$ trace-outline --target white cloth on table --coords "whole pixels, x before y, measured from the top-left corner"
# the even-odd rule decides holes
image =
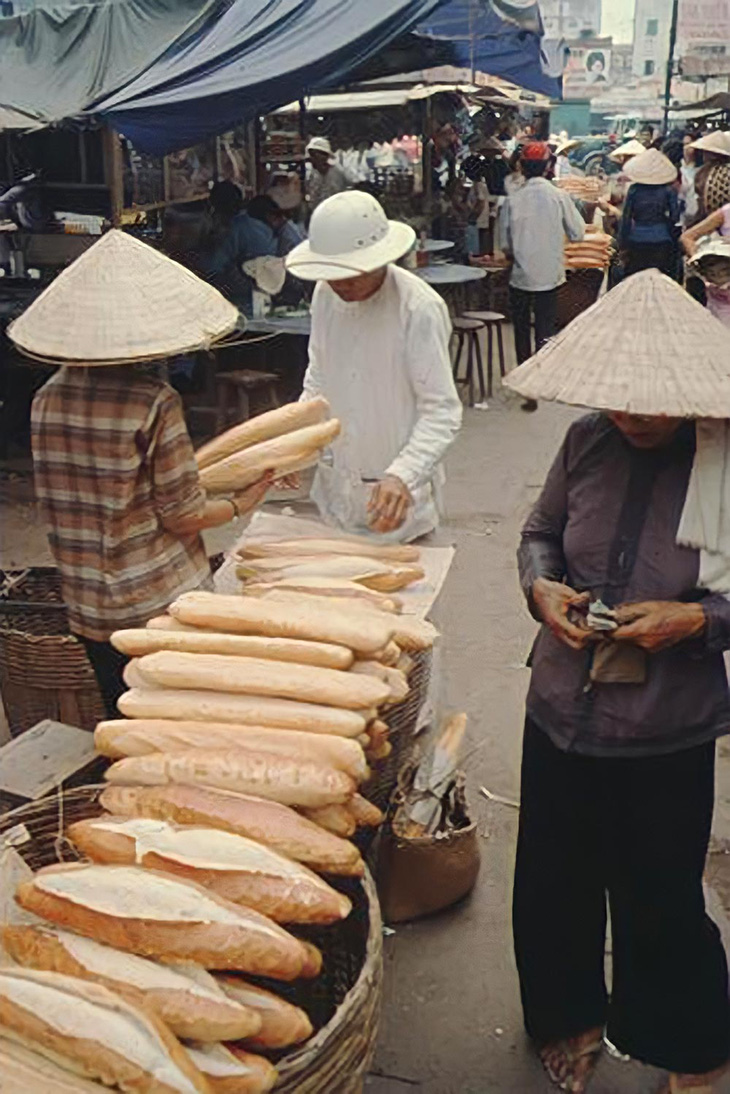
[[[730,594],[730,423],[726,420],[701,420],[696,422],[696,451],[684,506],[677,535],[677,542],[681,545],[700,550],[699,586],[726,595]]]
[[[515,288],[530,292],[552,290],[565,281],[564,254],[564,235],[572,241],[582,241],[585,233],[585,224],[573,200],[544,177],[527,179],[525,185],[509,196],[502,209],[500,219],[500,238],[504,250],[513,256],[513,262],[510,283]]]
[[[302,399],[325,395],[343,428],[340,438],[324,455],[318,467],[312,495],[324,520],[350,532],[368,533],[366,505],[374,483],[389,474],[399,477],[415,497],[405,525],[388,538],[406,541],[424,534],[438,526],[439,492],[443,482],[442,460],[459,429],[463,410],[454,385],[449,350],[451,326],[446,305],[434,290],[408,271],[390,265],[383,286],[365,302],[344,303],[325,282],[317,283],[311,309],[312,329],[309,346],[309,362]]]

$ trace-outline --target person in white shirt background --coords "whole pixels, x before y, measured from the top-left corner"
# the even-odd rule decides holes
[[[531,324],[534,315],[535,352],[555,333],[557,318],[557,289],[565,280],[564,255],[564,235],[574,242],[584,239],[585,224],[572,199],[545,177],[551,162],[551,152],[546,142],[532,141],[523,147],[521,158],[522,172],[526,180],[523,186],[509,196],[502,209],[500,220],[500,238],[502,250],[512,265],[510,277],[510,298],[512,307],[516,356],[519,365],[533,354]],[[532,411],[538,407],[534,400],[525,400],[523,410]]]
[[[406,542],[433,531],[439,523],[439,497],[444,478],[442,462],[461,425],[462,407],[454,385],[449,353],[450,321],[444,301],[417,276],[392,264],[411,248],[416,238],[412,227],[387,219],[381,205],[370,195],[355,191],[333,196],[317,207],[311,219],[309,240],[296,247],[285,260],[289,271],[299,277],[317,282],[312,301],[309,358],[302,400],[323,394],[342,423],[342,435],[318,464],[312,495],[323,520],[350,532],[370,534]]]
[[[329,139],[322,137],[313,137],[307,144],[306,151],[309,162],[307,176],[307,201],[310,215],[320,202],[337,193],[348,190],[350,183],[344,171],[336,162]]]

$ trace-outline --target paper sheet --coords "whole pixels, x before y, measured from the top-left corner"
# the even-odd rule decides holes
[[[348,538],[336,529],[315,520],[259,511],[255,513],[246,529],[214,577],[215,591],[222,593],[237,593],[240,589],[240,582],[235,573],[236,560],[232,557],[236,550],[249,538],[264,539],[293,539],[304,536],[328,539]],[[421,564],[425,572],[425,579],[396,594],[403,602],[404,614],[426,617],[440,593],[450,568],[455,552],[453,547],[425,547],[421,549]]]

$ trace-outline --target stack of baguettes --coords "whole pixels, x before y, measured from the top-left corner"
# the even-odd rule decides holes
[[[8,1094],[94,1089],[87,1079],[150,1094],[255,1094],[272,1088],[277,1074],[265,1053],[299,1043],[313,1033],[306,1013],[246,980],[246,974],[288,981],[319,975],[320,951],[296,936],[297,924],[329,924],[348,916],[351,901],[320,875],[359,877],[365,871],[359,850],[347,839],[359,825],[379,824],[380,812],[356,792],[372,764],[389,752],[388,731],[379,714],[407,694],[407,653],[431,646],[436,633],[429,624],[397,614],[397,604],[329,590],[288,588],[246,596],[185,593],[145,629],[116,632],[112,642],[133,658],[126,671],[130,689],[119,702],[124,718],[100,723],[94,736],[98,750],[113,759],[100,800],[104,815],[70,825],[66,833],[86,861],[43,869],[17,889],[18,904],[42,918],[38,926],[5,926],[3,947],[18,965],[0,970],[0,1064]],[[413,549],[395,549],[398,563],[417,562]],[[310,557],[327,554],[317,540]],[[253,545],[250,550],[265,556],[272,548]]]

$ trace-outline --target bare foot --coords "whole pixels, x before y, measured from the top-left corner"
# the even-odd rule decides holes
[[[539,1052],[540,1059],[551,1081],[563,1090],[572,1094],[583,1094],[594,1070],[602,1047],[602,1027],[597,1027],[589,1030],[575,1037],[547,1044]]]

